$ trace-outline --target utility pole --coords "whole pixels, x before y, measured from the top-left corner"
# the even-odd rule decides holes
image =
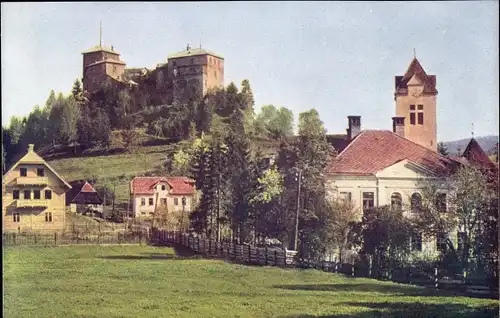
[[[185,231],[184,230],[184,217],[186,201],[186,197],[182,197],[182,208],[181,225],[181,232]]]
[[[297,173],[296,171],[296,176],[295,180],[298,182],[297,193],[297,206],[295,220],[294,242],[294,250],[297,251],[298,249],[298,241],[299,221],[300,201],[301,182],[302,178],[302,171],[299,167]]]

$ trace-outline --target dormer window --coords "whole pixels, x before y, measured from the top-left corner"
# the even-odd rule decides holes
[[[162,191],[165,191],[166,190],[166,186],[164,185],[162,185],[161,188]]]
[[[37,176],[42,177],[44,177],[44,168],[37,168]]]
[[[20,176],[22,177],[26,177],[27,175],[27,168],[20,168]]]

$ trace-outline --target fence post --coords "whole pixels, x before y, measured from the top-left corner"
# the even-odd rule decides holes
[[[438,287],[438,269],[436,266],[434,269],[434,276],[435,288],[437,291]]]
[[[412,268],[410,265],[409,270],[409,283],[412,284]]]
[[[197,239],[197,251],[199,254],[200,250],[200,240],[199,236],[195,239]]]
[[[372,274],[372,255],[369,255],[369,276],[367,277],[371,278]]]
[[[55,232],[54,237],[54,245],[57,246],[57,232]]]
[[[34,244],[37,245],[37,236],[35,232],[34,237]]]
[[[274,266],[278,266],[277,257],[277,252],[276,248],[274,252],[275,256],[274,254],[275,257],[274,262]]]
[[[266,245],[265,247],[265,264],[267,267],[268,263],[268,249]]]
[[[237,259],[236,250],[236,245],[234,241],[233,242],[233,259],[237,260],[235,259]]]
[[[13,233],[13,242],[15,246],[16,244],[16,233]]]
[[[252,263],[251,256],[251,247],[252,246],[248,245],[248,252],[249,262],[247,262],[251,264]]]
[[[355,275],[355,273],[354,264],[351,264],[351,274],[352,272],[351,276],[354,277]]]

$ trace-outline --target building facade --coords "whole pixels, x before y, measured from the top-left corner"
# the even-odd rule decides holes
[[[71,187],[55,170],[46,163],[44,159],[34,152],[34,145],[29,145],[27,154],[14,164],[10,170],[4,176],[2,194],[3,232],[59,231],[64,230],[65,224],[65,194]]]
[[[165,208],[170,212],[185,212],[187,216],[192,210],[195,193],[194,181],[185,177],[135,177],[130,183],[130,193],[133,217],[139,218],[142,217],[151,217],[159,209]]]
[[[111,80],[116,82],[120,82],[124,81],[125,67],[126,63],[120,59],[120,53],[114,50],[113,46],[109,47],[105,47],[101,45],[98,45],[82,53],[83,57],[83,76],[82,80],[83,86],[83,90],[92,92],[98,90],[103,85],[106,80]]]
[[[423,180],[450,173],[457,166],[456,162],[399,135],[395,131],[373,130],[363,130],[352,141],[329,165],[326,184],[330,198],[345,199],[352,202],[361,219],[364,211],[377,206],[390,206],[394,208],[402,208],[405,216],[412,217],[423,200],[422,186]],[[413,240],[418,240],[418,244],[412,244],[412,248],[420,252],[434,252],[438,247],[436,238],[423,238],[420,234],[416,233]],[[444,214],[447,208],[446,193],[444,190],[441,199]]]
[[[86,181],[74,181],[69,184],[73,187],[66,195],[66,206],[70,208],[70,211],[74,213],[95,212],[101,213],[102,217],[103,209],[103,200],[101,197],[92,186],[91,184]]]
[[[120,54],[112,47],[106,47],[99,44],[83,53],[83,75],[82,79],[84,91],[93,92],[99,90],[107,80],[136,87],[143,86],[156,100],[160,100],[168,104],[176,102],[185,103],[191,98],[201,99],[211,89],[224,88],[224,58],[220,55],[201,48],[192,48],[188,45],[185,50],[169,55],[166,62],[157,64],[155,68],[151,70],[144,68],[126,68],[126,63],[120,59]],[[150,83],[154,83],[151,88]]]

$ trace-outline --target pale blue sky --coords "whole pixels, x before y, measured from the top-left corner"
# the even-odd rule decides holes
[[[2,3],[1,29],[2,95],[2,124],[6,124],[11,115],[27,115],[35,104],[43,105],[51,89],[68,93],[75,79],[82,77],[81,52],[97,44],[99,39],[99,20],[103,22],[103,41],[120,52],[128,67],[151,67],[166,60],[168,54],[183,50],[188,42],[222,54],[225,58],[225,73],[226,85],[232,80],[239,86],[242,79],[249,78],[254,94],[257,108],[265,104],[289,107],[298,118],[298,113],[313,107],[318,110],[329,133],[343,133],[347,127],[347,115],[362,115],[362,128],[391,129],[391,119],[395,111],[393,96],[395,75],[403,75],[413,56],[413,47],[427,74],[437,74],[438,102],[438,140],[445,141],[470,137],[473,122],[476,136],[498,134],[499,87],[499,44],[499,1],[458,2],[260,2],[156,3]]]

